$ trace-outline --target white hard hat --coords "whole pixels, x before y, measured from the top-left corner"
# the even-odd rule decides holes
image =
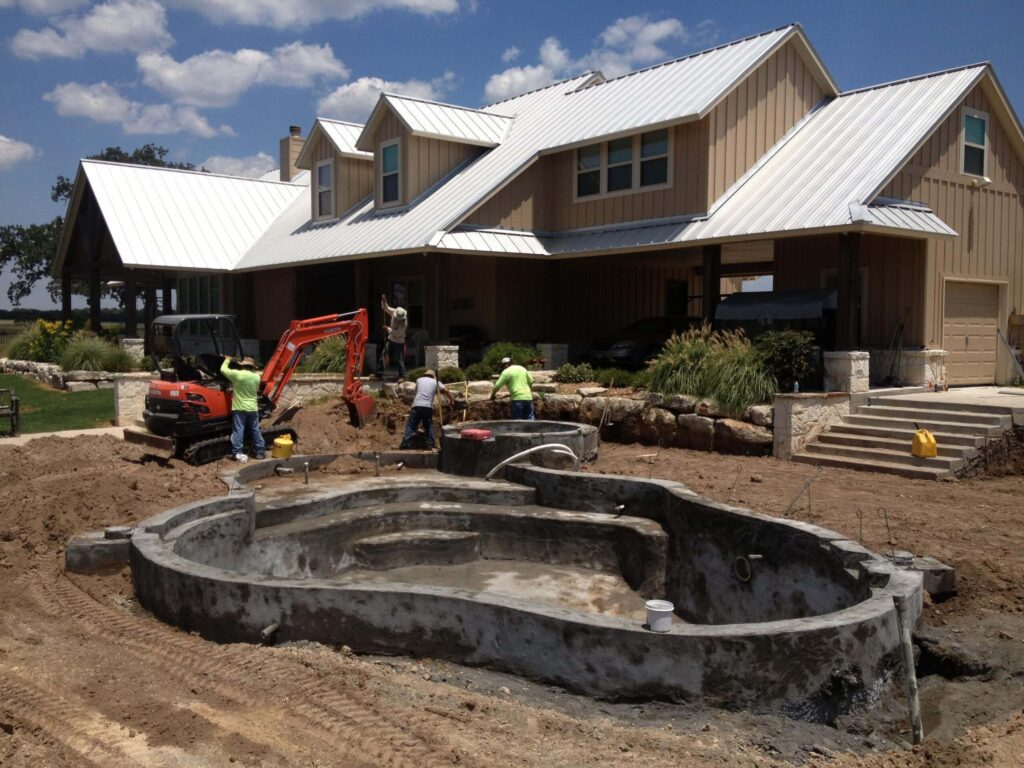
[[[395,315],[400,318],[405,317],[407,313],[405,308],[401,307],[397,307],[395,310]]]
[[[511,361],[510,357],[505,357],[501,359],[501,364],[511,364],[512,361]]]

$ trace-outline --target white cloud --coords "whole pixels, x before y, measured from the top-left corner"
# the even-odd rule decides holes
[[[88,0],[0,0],[0,8],[18,6],[27,12],[36,15],[51,15],[68,11],[84,4]]]
[[[277,167],[277,161],[268,154],[263,152],[258,152],[257,154],[244,157],[234,157],[217,155],[209,157],[201,163],[201,167],[215,173],[248,178],[258,178]]]
[[[241,49],[234,52],[219,50],[207,51],[180,62],[165,54],[148,53],[138,56],[138,64],[145,84],[170,97],[178,103],[203,107],[222,107],[232,105],[243,92],[258,84],[268,84],[300,88],[310,87],[319,78],[344,79],[350,74],[344,64],[335,58],[330,45],[309,45],[296,42],[274,49],[271,54],[251,49]]]
[[[444,75],[428,82],[414,79],[406,81],[387,81],[377,77],[364,77],[340,87],[319,101],[318,106],[318,115],[331,118],[362,122],[367,119],[382,92],[388,92],[420,98],[438,100],[450,88],[454,80],[454,74],[447,71]]]
[[[12,167],[17,163],[31,159],[37,155],[38,151],[33,147],[30,144],[0,135],[0,171],[6,170]]]
[[[98,122],[119,124],[126,134],[159,134],[188,133],[205,138],[221,135],[234,135],[232,129],[225,125],[215,128],[192,107],[177,107],[167,104],[147,105],[125,98],[112,86],[105,82],[88,85],[73,82],[61,84],[43,96],[44,100],[51,102],[59,115],[67,117],[84,117]]]
[[[512,67],[492,76],[485,85],[485,96],[488,101],[498,101],[550,84],[560,79],[591,70],[601,70],[606,77],[616,77],[640,67],[668,59],[672,55],[665,50],[665,46],[696,46],[712,43],[717,35],[714,22],[704,21],[691,29],[675,18],[652,22],[647,16],[632,16],[618,19],[600,34],[600,44],[579,58],[573,59],[554,36],[547,38],[540,47],[538,64]]]
[[[268,26],[279,29],[290,28],[303,28],[328,20],[347,21],[362,17],[381,10],[406,10],[424,15],[449,14],[456,12],[459,7],[458,0],[209,0],[170,0],[170,5],[197,11],[216,23],[234,23],[258,26]]]
[[[517,59],[521,55],[521,50],[517,47],[513,46],[504,51],[501,57],[502,63],[509,63]]]
[[[166,48],[174,41],[166,27],[166,15],[163,7],[154,0],[111,0],[91,8],[85,15],[61,17],[54,20],[53,25],[38,31],[22,29],[14,37],[11,44],[12,52],[21,58],[36,59],[45,57],[80,58],[88,51],[107,52],[139,52]]]

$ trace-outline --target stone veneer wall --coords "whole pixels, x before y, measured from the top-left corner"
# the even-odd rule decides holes
[[[841,421],[850,414],[850,394],[843,392],[823,393],[777,394],[774,401],[774,426],[773,455],[777,458],[788,460],[818,434],[833,424]]]
[[[931,389],[943,389],[946,383],[945,362],[948,353],[944,350],[938,349],[900,350],[895,370],[892,364],[893,351],[888,349],[871,349],[870,354],[870,380],[872,384],[892,384],[885,380],[893,374],[903,386],[922,386]]]

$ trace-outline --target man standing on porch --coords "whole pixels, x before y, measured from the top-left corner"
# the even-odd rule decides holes
[[[399,379],[404,379],[406,373],[404,357],[405,351],[406,333],[408,326],[408,317],[407,310],[402,307],[392,307],[388,305],[386,295],[381,294],[381,306],[384,312],[388,315],[390,322],[387,328],[387,356],[392,363],[397,363],[398,375]],[[383,354],[379,363],[380,372],[383,373]]]
[[[501,360],[503,371],[492,388],[491,401],[495,400],[497,392],[504,386],[508,387],[511,401],[510,414],[511,419],[528,420],[534,420],[534,411],[532,391],[533,377],[523,366],[512,364],[510,357],[506,357]]]

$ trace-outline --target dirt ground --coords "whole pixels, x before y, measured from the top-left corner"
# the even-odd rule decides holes
[[[131,523],[175,504],[226,492],[216,475],[231,468],[227,463],[199,468],[153,459],[142,447],[93,437],[40,439],[22,447],[0,448],[0,766],[33,766],[511,766],[856,766],[860,768],[947,766],[1021,766],[1024,762],[1024,476],[937,483],[826,468],[787,514],[844,532],[878,551],[893,546],[936,557],[957,567],[960,593],[939,605],[927,605],[921,628],[921,693],[927,736],[923,746],[909,747],[900,680],[879,708],[829,727],[690,704],[600,702],[506,675],[435,660],[354,656],[341,649],[303,642],[286,647],[213,644],[149,618],[134,602],[128,569],[90,578],[62,574],[63,546],[72,534],[110,524]],[[714,499],[779,516],[817,469],[778,461],[604,443],[599,460],[587,471],[646,475],[677,480]],[[361,433],[346,425],[344,408],[324,404],[298,414],[301,447],[307,453],[395,448],[405,409],[383,412]],[[363,474],[345,462],[334,469],[339,482]]]

